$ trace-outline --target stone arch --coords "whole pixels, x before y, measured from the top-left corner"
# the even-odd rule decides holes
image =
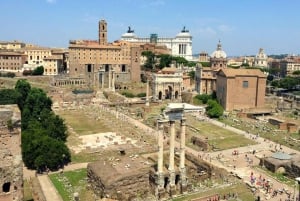
[[[175,99],[178,99],[178,95],[179,95],[178,91],[175,91]]]
[[[179,182],[181,178],[180,179],[180,175],[177,174],[175,177],[175,184],[176,186]]]
[[[162,100],[162,93],[163,92],[159,91],[158,98],[160,100]]]
[[[3,184],[2,188],[2,192],[6,192],[4,193],[9,192],[10,192],[10,187],[11,183],[9,182],[7,182]]]

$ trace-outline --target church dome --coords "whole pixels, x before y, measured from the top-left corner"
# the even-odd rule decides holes
[[[220,40],[217,46],[217,50],[216,50],[211,54],[211,58],[227,58],[227,53],[226,55],[225,51],[222,50],[222,46],[220,42]]]

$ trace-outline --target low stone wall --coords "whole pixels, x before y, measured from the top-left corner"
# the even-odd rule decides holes
[[[103,198],[108,198],[125,201],[129,201],[133,200],[138,197],[139,198],[146,198],[151,192],[149,182],[149,171],[140,171],[133,175],[123,177],[111,183],[107,184],[108,182],[97,176],[88,166],[87,173],[88,177],[88,181],[90,185],[90,187],[98,197]]]
[[[209,150],[209,145],[206,139],[202,139],[198,137],[194,136],[192,136],[191,139],[192,144],[196,145],[197,146],[202,150],[205,151]]]

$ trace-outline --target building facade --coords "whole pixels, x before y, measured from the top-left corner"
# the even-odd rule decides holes
[[[300,71],[300,57],[296,57],[290,56],[280,61],[280,75],[281,77],[292,76],[294,71]]]
[[[195,89],[197,93],[202,94],[211,94],[216,91],[216,83],[217,75],[216,77],[217,72],[221,69],[226,69],[227,67],[227,56],[226,52],[222,50],[222,46],[219,40],[217,47],[217,49],[211,54],[210,59],[210,61],[211,67],[202,67],[199,63],[196,67],[195,76]]]
[[[262,48],[260,48],[258,53],[255,57],[254,61],[253,66],[260,67],[268,67],[268,58],[266,54],[264,53],[264,49]]]
[[[222,69],[227,67],[227,56],[226,52],[222,50],[222,46],[220,40],[217,46],[217,49],[211,54],[210,59],[211,67],[213,70]]]
[[[231,69],[222,69],[217,73],[216,90],[217,99],[226,111],[239,110],[249,108],[259,108],[264,106],[265,93],[266,87],[266,75],[258,69]]]
[[[128,31],[127,32],[121,36],[121,40],[127,41],[133,43],[143,44],[148,43],[153,43],[159,45],[164,45],[169,49],[170,49],[172,57],[173,56],[178,56],[183,57],[188,60],[192,60],[193,59],[192,54],[192,37],[188,30],[184,29],[186,28],[184,27],[181,32],[176,35],[175,38],[168,38],[160,37],[159,38],[157,34],[151,34],[150,37],[142,38],[141,38],[134,34],[134,31],[129,27]]]
[[[139,82],[141,74],[140,69],[140,47],[125,41],[116,41],[112,43],[107,43],[107,25],[106,21],[102,20],[99,23],[99,40],[71,40],[69,43],[69,75],[72,77],[81,77],[86,79],[88,85],[97,87],[114,89],[115,82]]]
[[[23,66],[25,63],[27,59],[27,56],[22,53],[10,51],[6,51],[4,52],[0,51],[0,71],[12,72],[17,73],[22,72]]]
[[[174,101],[179,100],[177,101],[181,101],[181,95],[183,88],[183,73],[179,70],[175,68],[165,68],[163,69],[157,73],[153,73],[152,78],[152,96],[154,101],[169,99]]]

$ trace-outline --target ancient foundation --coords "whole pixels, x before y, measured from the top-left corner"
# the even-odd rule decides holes
[[[20,112],[17,105],[0,105],[0,161],[0,186],[1,184],[0,193],[0,201],[23,201],[23,169],[21,151],[21,127],[20,129],[21,121]]]

